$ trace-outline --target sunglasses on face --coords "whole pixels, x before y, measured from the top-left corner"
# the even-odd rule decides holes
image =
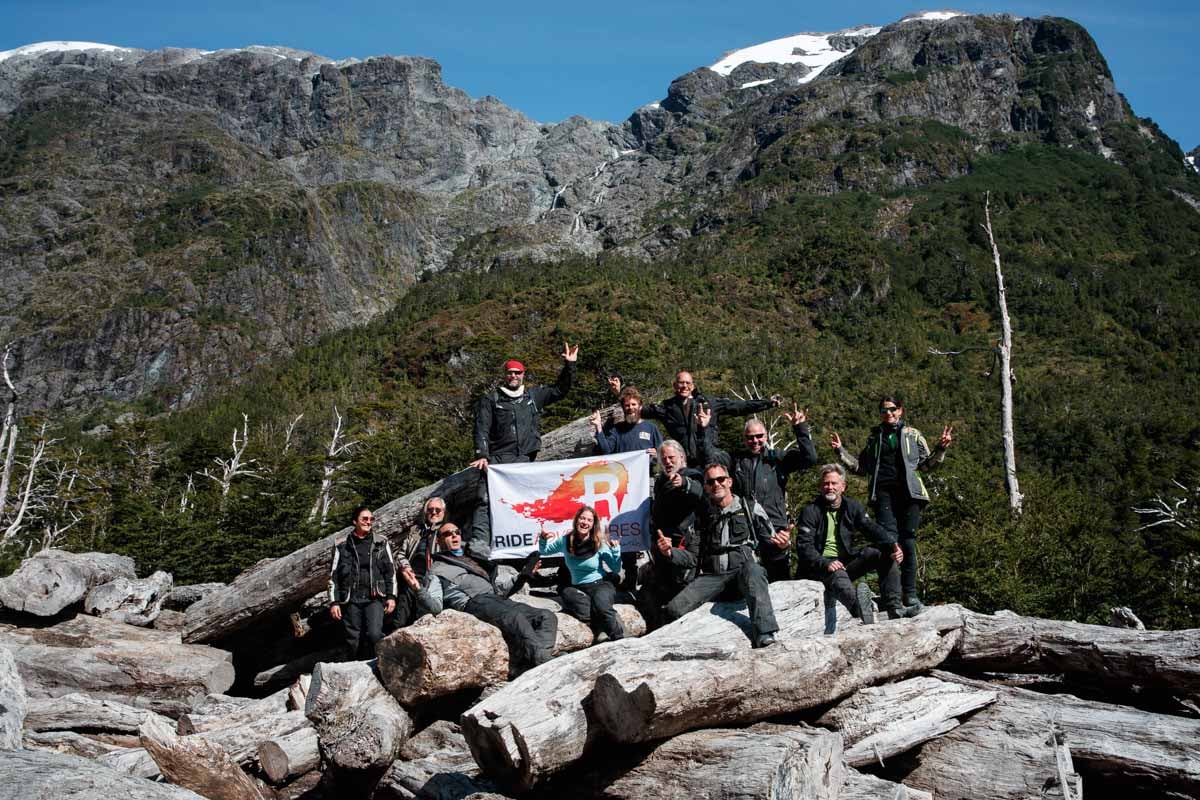
[[[885,407],[881,405],[880,410],[881,413],[894,413],[900,411],[899,407],[895,406]]]
[[[375,519],[374,518],[370,516],[360,516],[358,521],[365,522],[371,522]]]
[[[745,434],[745,438],[748,440],[766,439],[766,433],[759,433],[757,434]]]
[[[727,476],[718,477],[706,478],[704,480],[705,485],[719,485],[729,481],[731,479]]]
[[[436,507],[432,507],[425,510],[427,514],[439,514],[444,513],[445,509]]]
[[[506,370],[506,373],[510,375],[519,375],[524,374],[524,370]]]

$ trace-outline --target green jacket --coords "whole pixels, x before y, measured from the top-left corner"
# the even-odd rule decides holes
[[[929,472],[944,460],[945,451],[941,449],[931,450],[920,431],[901,422],[898,431],[905,477],[910,495],[912,499],[927,502],[931,499],[918,472]],[[870,433],[865,447],[856,459],[843,447],[838,450],[838,457],[848,470],[856,474],[869,476],[869,495],[871,502],[876,500],[876,481],[882,441],[882,426],[876,426]]]

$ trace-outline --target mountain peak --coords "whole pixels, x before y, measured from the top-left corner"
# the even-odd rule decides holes
[[[19,56],[38,56],[46,53],[57,52],[86,51],[103,51],[111,53],[128,53],[135,52],[135,49],[101,43],[74,41],[45,41],[26,45],[6,51],[0,51],[0,61]]]

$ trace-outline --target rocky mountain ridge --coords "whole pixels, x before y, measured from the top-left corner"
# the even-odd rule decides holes
[[[487,269],[518,259],[544,260],[616,249],[645,259],[794,192],[886,191],[966,174],[977,156],[1029,140],[1078,147],[1121,161],[1125,129],[1136,129],[1162,147],[1175,146],[1155,130],[1138,126],[1087,31],[1064,19],[941,14],[821,36],[838,58],[817,71],[800,52],[791,63],[751,61],[700,68],[673,80],[663,101],[639,108],[621,126],[574,117],[552,125],[539,124],[491,97],[474,99],[443,82],[439,64],[420,57],[380,57],[350,64],[280,47],[224,51],[99,49],[14,53],[0,61],[0,266],[9,289],[0,305],[0,341],[15,340],[12,367],[25,403],[33,407],[77,409],[149,397],[152,409],[184,406],[268,358],[388,310],[426,271]]]

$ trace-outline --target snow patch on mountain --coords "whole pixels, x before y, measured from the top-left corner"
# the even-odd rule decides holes
[[[789,64],[802,63],[813,70],[800,79],[801,83],[811,81],[826,67],[848,54],[853,48],[836,48],[830,40],[834,37],[869,37],[879,33],[881,27],[865,25],[830,33],[802,33],[762,43],[730,52],[708,68],[726,77],[739,65],[748,62]]]
[[[100,43],[73,41],[46,41],[26,45],[13,49],[0,52],[0,61],[19,56],[38,56],[46,53],[96,50],[117,53],[128,53],[135,52],[134,48],[129,48]]]
[[[913,21],[940,21],[953,18],[959,16],[966,16],[963,12],[951,10],[941,10],[937,11],[925,11],[907,15],[899,20],[901,23]]]

